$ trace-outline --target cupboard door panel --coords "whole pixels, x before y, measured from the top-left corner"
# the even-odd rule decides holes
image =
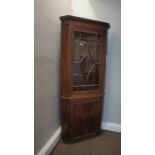
[[[82,136],[92,135],[96,134],[97,131],[98,133],[98,129],[100,129],[101,105],[102,104],[98,101],[92,102],[82,102],[82,100],[79,104],[78,102],[74,104],[73,103],[72,110],[72,137],[74,137],[74,139],[80,138]]]

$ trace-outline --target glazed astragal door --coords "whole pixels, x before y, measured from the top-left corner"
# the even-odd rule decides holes
[[[100,56],[101,40],[101,36],[99,35],[82,32],[75,31],[74,34],[74,38],[73,57],[73,81],[73,90],[74,92],[85,91],[94,91],[99,89],[99,81],[100,63]]]

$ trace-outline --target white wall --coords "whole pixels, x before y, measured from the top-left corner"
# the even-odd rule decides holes
[[[69,14],[71,11],[71,5],[70,0],[35,0],[35,13],[34,11],[35,19],[35,49],[34,56],[35,74],[34,72],[35,77],[34,92],[35,92],[34,101],[35,104],[34,109],[34,129],[35,127],[34,136],[34,150],[35,154],[37,154],[60,126],[60,122],[59,118],[60,114],[60,91],[59,86],[60,82],[59,78],[60,72],[59,73],[60,59],[60,22],[59,17],[63,15]]]
[[[107,63],[106,84],[105,93],[103,118],[102,121],[105,122],[117,124],[121,124],[121,0],[81,0],[83,1],[76,0],[72,0],[72,15],[88,18],[93,19],[104,21],[110,23],[111,27],[109,30],[108,40]]]

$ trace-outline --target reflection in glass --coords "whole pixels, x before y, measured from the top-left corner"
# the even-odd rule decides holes
[[[97,90],[99,85],[99,73],[100,63],[99,59],[100,55],[100,37],[99,35],[91,34],[80,32],[75,32],[74,35],[74,61],[73,59],[74,67],[74,76],[73,87],[73,91],[82,91]]]

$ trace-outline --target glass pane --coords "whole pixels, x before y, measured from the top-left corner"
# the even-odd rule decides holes
[[[76,63],[74,63],[74,78],[73,83],[74,81],[74,86],[78,86],[78,64]]]
[[[79,39],[75,39],[74,42],[74,62],[78,62],[79,60]]]
[[[84,84],[85,85],[93,84],[94,82],[95,65],[95,55],[96,55],[95,51],[95,47],[92,42],[89,41],[89,42],[80,41],[80,60],[79,64],[80,70],[80,85]]]
[[[95,34],[85,33],[81,32],[81,38],[89,40],[94,40],[99,41],[98,38],[99,40],[100,36]]]
[[[89,39],[93,40],[97,39],[97,35],[95,35],[87,33],[81,33],[81,38]]]
[[[81,33],[79,32],[75,32],[74,35],[74,37],[80,37],[81,35]]]
[[[99,63],[100,53],[100,44],[98,42],[96,45],[96,62]]]
[[[97,90],[99,86],[99,66],[100,62],[99,59],[100,47],[100,43],[99,45],[100,38],[98,35],[85,33],[81,32],[75,32],[74,35],[74,61],[73,59],[74,65],[74,75],[73,90],[76,91],[82,91]]]
[[[95,77],[95,83],[98,84],[99,82],[99,69],[100,65],[98,64],[96,64]]]

